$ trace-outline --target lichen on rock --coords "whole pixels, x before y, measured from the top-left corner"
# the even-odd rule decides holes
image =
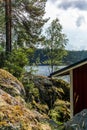
[[[69,95],[69,87],[65,87],[69,85],[64,83],[66,82],[54,81],[54,80],[47,77],[40,76],[36,76],[30,75],[24,76],[24,79],[22,79],[22,83],[18,80],[13,75],[6,71],[2,69],[0,69],[0,130],[56,130],[58,129],[59,130],[58,121],[58,120],[61,121],[61,119],[57,117],[62,115],[62,121],[63,123],[64,119],[68,119],[69,117],[69,111],[67,111],[69,108],[69,102],[67,101],[68,97],[69,96],[66,97],[65,91],[66,89],[68,95]],[[67,98],[64,101],[64,96]],[[62,110],[62,114],[61,111],[61,109]]]
[[[27,104],[23,98],[24,95],[25,97],[25,91],[23,85],[12,75],[8,72],[4,70],[0,69],[0,130],[51,130],[51,128],[49,124],[50,123],[43,122],[42,124],[41,119],[42,121],[44,120],[49,118],[45,117],[45,115],[41,115],[38,111],[38,115],[35,111],[28,109]]]
[[[23,86],[21,82],[18,80],[17,79],[16,77],[15,77],[11,74],[5,70],[1,69],[0,70],[0,88],[13,96],[18,96],[16,95],[24,96],[25,95],[25,91]]]

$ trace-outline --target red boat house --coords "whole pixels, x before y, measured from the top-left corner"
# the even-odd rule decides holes
[[[51,77],[55,77],[67,75],[70,75],[70,96],[71,112],[71,117],[77,113],[83,110],[83,109],[87,109],[87,59],[83,59],[85,60],[82,60],[78,62],[64,68],[54,72],[50,74]]]

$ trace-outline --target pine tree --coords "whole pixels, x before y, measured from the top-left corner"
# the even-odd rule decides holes
[[[11,44],[10,46],[9,44],[10,49],[9,49],[10,51],[11,47],[12,44],[12,48],[26,45],[26,46],[30,47],[43,40],[44,37],[41,36],[42,28],[43,26],[47,21],[48,20],[43,18],[43,17],[45,13],[45,9],[46,1],[48,0],[3,0],[2,4],[1,2],[0,5],[1,8],[0,9],[1,11],[4,10],[2,15],[0,13],[0,17],[1,15],[3,16],[1,17],[5,16],[5,5],[6,1],[10,1],[11,3],[11,13],[9,17],[9,18],[11,21],[9,22],[11,26],[9,27],[11,27],[10,29],[11,35],[10,33],[10,37],[9,39]],[[2,31],[2,23],[4,27],[5,30],[5,24],[6,24],[8,20],[7,15],[6,13],[6,18],[4,23],[0,21],[0,27],[1,27],[0,34],[6,33],[5,32],[4,30],[2,33],[1,29]],[[1,36],[3,37],[4,36],[3,40],[4,38],[5,40],[5,36],[6,35]],[[1,40],[0,38],[0,42],[1,44]],[[11,28],[12,28],[12,30],[11,32]],[[12,40],[11,39],[12,37]],[[12,41],[12,43],[11,42]]]
[[[15,0],[13,11],[13,20],[14,34],[15,36],[17,41],[14,43],[17,43],[17,47],[19,44],[19,46],[23,46],[24,42],[25,44],[25,45],[30,47],[31,46],[32,46],[40,41],[44,40],[43,39],[43,37],[41,35],[43,25],[47,22],[47,19],[43,19],[43,17],[45,13],[45,8],[46,0],[30,0],[32,1],[26,0],[18,0],[20,1]]]

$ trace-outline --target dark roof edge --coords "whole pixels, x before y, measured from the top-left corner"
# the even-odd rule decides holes
[[[80,64],[87,62],[87,58],[86,58],[82,60],[68,66],[61,69],[50,74],[49,77],[51,77],[58,74],[59,73],[63,72],[64,71],[69,71],[69,69],[73,68],[74,66],[74,68],[78,66],[79,65],[80,67]]]

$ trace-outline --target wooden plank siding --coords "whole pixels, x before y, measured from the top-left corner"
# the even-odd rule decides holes
[[[67,75],[70,75],[70,87],[71,85],[70,90],[70,103],[71,117],[74,117],[72,116],[78,113],[84,109],[87,109],[87,58],[85,59],[84,59],[81,61],[75,63],[71,65],[56,71],[52,73],[51,73],[49,77],[53,77],[51,76],[55,77]]]
[[[87,108],[87,64],[84,65],[79,67],[75,69],[73,69],[73,102],[74,104],[73,103],[74,109],[74,114],[73,112],[74,115],[82,110]]]

